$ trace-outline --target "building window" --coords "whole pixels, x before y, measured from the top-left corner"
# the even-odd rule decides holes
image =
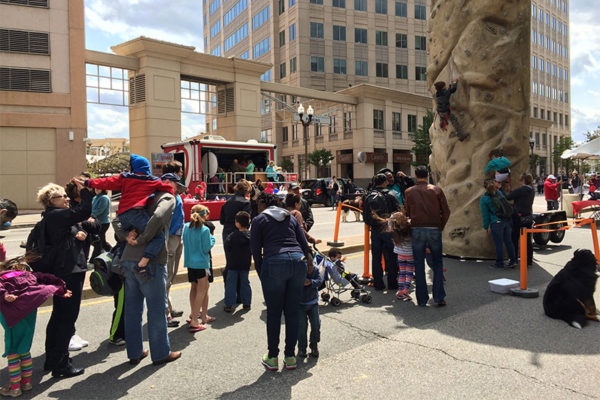
[[[220,0],[214,0],[210,3],[209,10],[209,15],[212,15],[220,6]]]
[[[540,136],[539,132],[536,132],[535,135],[535,147],[536,149],[540,149]]]
[[[354,0],[354,9],[358,11],[367,11],[367,0]]]
[[[298,139],[298,125],[292,125],[292,139],[293,141],[297,141]]]
[[[415,69],[415,79],[418,81],[425,81],[427,80],[426,73],[426,67],[416,66]]]
[[[48,6],[48,0],[0,0],[0,3],[5,3],[9,4],[20,5],[36,7],[40,7],[47,8]]]
[[[401,132],[402,128],[401,123],[401,113],[393,112],[392,115],[392,130],[395,132]]]
[[[246,51],[239,56],[239,58],[245,59],[249,59],[250,57],[250,51],[248,50]]]
[[[224,50],[227,51],[233,47],[242,40],[245,39],[248,35],[249,31],[248,27],[248,23],[246,23],[231,35],[225,39],[224,44]]]
[[[334,58],[333,61],[333,70],[334,74],[339,74],[346,75],[347,73],[346,63],[346,59],[340,59]]]
[[[296,4],[296,0],[289,0],[289,4],[288,8],[290,8]]]
[[[281,47],[285,45],[285,30],[279,32],[279,46]]]
[[[387,46],[388,44],[388,39],[387,32],[383,31],[376,31],[376,45]]]
[[[367,42],[367,29],[359,28],[355,28],[355,43],[362,43],[366,44]]]
[[[279,0],[279,5],[278,9],[279,11],[279,15],[280,15],[285,12],[285,0]]]
[[[396,65],[396,78],[399,79],[408,79],[408,66],[406,65]]]
[[[538,109],[539,108],[535,107],[533,109],[533,118],[538,118]]]
[[[323,5],[323,0],[310,0],[310,3],[314,4]]]
[[[545,119],[545,111],[544,109],[540,109],[540,119]]]
[[[567,115],[565,115],[565,126],[568,127],[569,127],[569,116]]]
[[[289,28],[289,40],[290,42],[296,39],[296,24],[294,23],[295,24],[291,24]]]
[[[336,41],[346,41],[346,28],[347,27],[343,26],[334,25],[333,28],[333,40]]]
[[[211,51],[211,55],[218,56],[222,56],[221,45],[219,45]]]
[[[224,14],[223,19],[223,25],[224,27],[228,25],[230,23],[243,11],[248,8],[248,0],[239,0],[229,11]]]
[[[269,51],[270,49],[270,37],[267,37],[253,47],[253,58],[255,59],[263,55]]]
[[[269,70],[265,72],[265,73],[261,75],[260,80],[262,81],[266,81],[268,82],[272,80],[272,73],[270,68]]]
[[[264,24],[265,22],[269,20],[269,12],[270,14],[269,6],[267,6],[263,9],[253,17],[252,22],[252,26],[253,30],[257,29],[258,28]]]
[[[50,54],[49,47],[49,33],[35,32],[16,30],[0,29],[0,51],[36,54]]]
[[[290,74],[296,73],[296,57],[295,57],[291,59],[290,60]]]
[[[356,61],[355,62],[355,75],[362,76],[368,76],[368,61],[362,61],[358,60]]]
[[[376,77],[388,78],[388,64],[386,63],[376,63]]]
[[[314,22],[310,22],[310,37],[312,38],[316,38],[323,39],[324,35],[323,28],[323,23]]]
[[[415,133],[417,129],[417,117],[418,116],[409,114],[407,122],[408,122],[408,132],[411,133]]]
[[[348,132],[352,131],[352,113],[350,112],[344,112],[343,115],[343,128],[344,132]]]
[[[311,71],[314,72],[324,72],[324,57],[316,56],[311,56],[310,61],[311,59]]]
[[[426,6],[422,5],[415,5],[414,8],[415,19],[424,20],[426,20]]]
[[[375,130],[379,130],[383,131],[384,129],[384,111],[375,109],[373,111],[373,129]]]
[[[405,2],[396,1],[395,4],[395,16],[400,17],[407,17],[407,3]]]
[[[280,64],[280,79],[285,78],[286,74],[286,64],[285,62]]]
[[[402,33],[396,33],[396,47],[399,48],[407,48],[407,35]]]
[[[317,137],[321,137],[322,135],[322,127],[320,123],[316,123],[312,126],[314,126],[314,136]]]
[[[288,128],[287,126],[282,128],[282,142],[288,142],[289,138]]]
[[[345,0],[333,0],[332,2],[332,6],[338,8],[344,8],[346,7],[345,2]]]
[[[378,14],[387,14],[387,0],[375,0],[375,12]]]
[[[220,19],[219,21],[212,26],[211,25],[210,31],[210,35],[211,39],[221,31],[221,26]]]
[[[415,50],[419,50],[426,51],[426,37],[424,36],[415,36]]]

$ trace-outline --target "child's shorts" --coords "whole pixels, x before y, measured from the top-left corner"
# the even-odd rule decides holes
[[[505,172],[507,173],[496,173],[495,176],[495,181],[498,182],[502,182],[506,180],[507,180],[510,175],[510,172]]]
[[[194,283],[198,281],[196,280],[202,279],[208,276],[209,280],[209,282],[212,282],[212,271],[209,269],[204,269],[188,268],[188,280],[190,283]]]

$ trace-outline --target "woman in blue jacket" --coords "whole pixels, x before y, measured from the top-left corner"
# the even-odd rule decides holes
[[[486,180],[484,184],[487,192],[480,198],[480,205],[483,223],[483,229],[491,233],[495,248],[496,257],[495,268],[505,268],[504,261],[504,253],[503,244],[505,245],[509,256],[509,262],[506,268],[514,268],[516,265],[516,257],[514,248],[511,237],[511,215],[506,216],[500,215],[501,202],[506,200],[501,192],[497,190],[493,180]]]
[[[206,329],[205,323],[214,321],[215,318],[207,316],[210,267],[210,257],[209,253],[215,242],[215,238],[210,233],[209,229],[205,224],[208,210],[205,206],[197,205],[192,208],[191,221],[185,224],[183,232],[184,256],[184,267],[188,269],[188,280],[191,284],[190,295],[190,299],[191,313],[188,321],[190,332],[198,332]],[[201,324],[198,318],[201,310]]]

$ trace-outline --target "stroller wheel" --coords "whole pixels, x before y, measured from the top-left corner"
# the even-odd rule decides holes
[[[341,303],[340,299],[339,299],[335,297],[331,298],[330,304],[335,307],[340,306],[341,304]]]
[[[329,301],[331,296],[327,293],[323,293],[322,292],[321,297],[324,302],[328,302]]]
[[[370,304],[372,303],[372,299],[371,295],[368,294],[364,294],[360,296],[360,300],[364,303],[366,304]]]
[[[360,290],[358,289],[353,289],[351,292],[351,297],[357,299],[359,299],[360,295]]]

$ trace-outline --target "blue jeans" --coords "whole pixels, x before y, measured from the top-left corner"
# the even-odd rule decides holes
[[[548,211],[553,210],[557,210],[559,209],[559,205],[558,200],[546,200],[547,202],[547,209]]]
[[[150,217],[144,209],[129,209],[118,216],[119,221],[123,230],[128,231],[134,228],[137,230],[138,234],[141,234],[145,229]],[[156,257],[165,244],[165,236],[163,231],[161,230],[158,234],[147,243],[144,251],[143,256],[152,259]]]
[[[415,268],[415,277],[417,302],[419,306],[424,306],[428,303],[429,298],[425,274],[425,268],[426,248],[429,248],[431,252],[431,262],[429,265],[433,272],[433,298],[436,303],[443,301],[446,296],[443,282],[442,243],[441,229],[432,227],[416,227],[411,229],[413,252]]]
[[[320,324],[321,326],[318,302],[314,304],[304,304],[300,305],[300,311],[298,341],[298,349],[306,352],[307,344],[307,332],[308,326],[307,322],[310,322],[310,345],[311,349],[317,346],[320,341]]]
[[[298,329],[302,289],[307,275],[307,263],[301,260],[304,255],[299,252],[288,252],[266,258],[263,262],[260,275],[267,310],[268,357],[277,357],[279,353],[279,345],[282,311],[285,318],[285,330],[286,334],[284,353],[285,357],[294,356],[298,335]]]
[[[398,271],[397,266],[397,256],[393,253],[394,247],[391,232],[378,232],[374,230],[371,230],[371,244],[372,266],[372,273],[374,281],[374,285],[375,289],[384,289],[385,287],[383,280],[383,270],[381,260],[383,254],[383,256],[385,261],[388,284],[387,286],[389,290],[393,290],[397,289],[397,275]]]
[[[137,261],[121,261],[125,277],[125,304],[124,308],[126,345],[128,358],[132,359],[140,357],[143,351],[142,326],[142,317],[145,298],[147,309],[147,325],[151,356],[152,361],[158,361],[170,356],[170,344],[167,329],[167,319],[165,311],[167,307],[166,287],[167,269],[165,264],[150,263],[147,267],[150,273],[150,278],[142,278],[135,271]]]
[[[237,294],[238,282],[239,280],[240,296],[241,300],[244,305],[250,305],[252,293],[248,277],[250,271],[244,270],[236,270],[228,269],[225,287],[225,306],[235,306],[237,302]]]
[[[498,222],[490,224],[491,235],[494,242],[496,257],[496,266],[504,266],[504,251],[503,244],[506,246],[509,258],[511,264],[516,263],[515,250],[512,241],[512,230],[510,221],[499,220]]]

